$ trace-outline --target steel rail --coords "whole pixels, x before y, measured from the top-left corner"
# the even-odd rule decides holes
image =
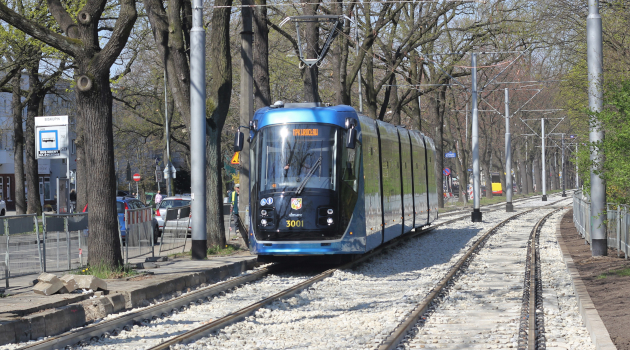
[[[386,338],[379,345],[378,350],[395,350],[407,334],[418,322],[421,316],[426,313],[434,300],[439,296],[456,274],[486,240],[500,228],[508,222],[533,211],[542,208],[534,208],[518,213],[497,224],[476,241],[451,269],[418,305],[404,321]],[[550,203],[544,207],[546,207],[567,199],[563,199]]]
[[[279,269],[281,265],[277,264],[246,275],[199,289],[168,301],[105,321],[61,334],[41,341],[18,348],[18,350],[44,350],[61,348],[70,345],[75,345],[85,341],[100,339],[107,333],[116,333],[128,326],[165,316],[184,307],[208,297],[259,279]],[[427,226],[422,229],[416,229],[388,242],[369,253],[361,256],[355,260],[336,268],[328,270],[306,281],[285,290],[287,296],[305,288],[333,274],[336,270],[352,268],[357,265],[387,249],[404,241],[433,230],[438,227],[452,223],[469,217],[468,212],[466,215],[460,216],[435,225]],[[247,309],[256,305],[260,308],[272,301],[283,297],[281,292],[275,295],[254,304],[214,322],[204,325],[205,328],[217,329],[229,324],[223,322],[221,327],[216,323],[233,315],[232,322],[237,318],[247,317]],[[180,338],[189,333],[185,333],[176,338]],[[209,332],[200,330],[201,334]],[[532,198],[523,198],[524,201]],[[158,349],[164,347],[154,347]],[[497,205],[493,204],[487,207]]]
[[[182,334],[165,341],[153,347],[148,350],[161,350],[168,349],[173,345],[190,343],[203,337],[211,332],[222,328],[228,325],[239,321],[255,312],[257,310],[274,301],[291,296],[330,276],[338,270],[343,270],[352,268],[361,263],[379,254],[383,251],[407,240],[429,232],[441,226],[449,224],[453,222],[468,218],[470,215],[465,215],[444,222],[436,225],[429,226],[420,230],[411,232],[398,237],[377,248],[373,251],[364,255],[357,259],[339,267],[327,270],[309,279],[244,308],[209,323],[200,326]]]
[[[539,244],[538,246],[540,232],[543,226],[551,215],[561,210],[557,209],[549,213],[539,220],[531,231],[530,240],[530,244],[528,244],[528,261],[527,265],[529,269],[528,273],[525,277],[529,280],[525,281],[528,286],[527,293],[528,301],[527,314],[520,317],[527,317],[527,350],[536,350],[540,347],[538,342],[539,328],[538,315],[536,311],[539,305],[538,304],[542,292],[539,277],[540,273]],[[521,343],[518,348],[522,348]]]
[[[456,210],[444,213],[439,215],[438,218],[442,218],[455,215],[456,214],[460,214],[465,212],[469,214],[471,207],[466,209]],[[540,195],[535,195],[530,197],[520,198],[512,201],[512,203],[518,203],[530,200],[534,200],[540,197]],[[491,211],[495,211],[495,206],[502,207],[505,203],[504,201],[496,203],[482,206],[480,208],[487,209],[493,208]],[[560,192],[554,193],[549,195],[550,197],[560,194]],[[566,190],[567,193],[572,190]]]
[[[69,345],[74,345],[83,341],[102,337],[105,333],[118,332],[125,327],[158,317],[163,317],[192,303],[196,303],[200,300],[252,281],[259,279],[276,270],[279,265],[272,265],[249,274],[199,289],[170,300],[166,302],[157,304],[119,317],[75,330],[34,343],[19,348],[19,350],[44,350],[62,348]]]

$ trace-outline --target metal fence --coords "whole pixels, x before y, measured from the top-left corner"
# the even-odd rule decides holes
[[[0,233],[3,237],[0,240],[0,254],[4,254],[4,262],[3,267],[6,286],[8,289],[10,276],[18,276],[42,271],[42,258],[40,246],[41,241],[37,216],[33,214],[30,215],[19,215],[6,217],[1,217]]]
[[[42,248],[43,256],[43,271],[61,271],[75,269],[87,265],[88,215],[87,213],[64,214],[49,214],[43,213],[42,217],[43,229],[43,244]]]
[[[159,255],[179,252],[180,247],[183,253],[186,249],[186,245],[190,224],[190,216],[191,210],[190,206],[185,206],[167,209],[162,232],[159,243]]]
[[[607,235],[607,247],[616,249],[618,257],[622,251],[627,259],[630,252],[629,241],[630,243],[630,214],[628,205],[620,205],[612,203],[607,203],[607,213],[606,229]],[[573,221],[575,226],[582,237],[591,245],[591,221],[590,202],[589,198],[580,191],[575,191],[573,197]]]
[[[140,208],[138,209],[125,209],[125,230],[119,230],[119,235],[122,245],[125,263],[128,263],[128,259],[150,254],[154,256],[154,235],[151,222],[152,220],[152,208]]]

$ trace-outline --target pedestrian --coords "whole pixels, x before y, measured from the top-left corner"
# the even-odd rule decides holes
[[[230,232],[232,228],[231,224],[232,220],[232,218],[234,219],[235,227],[236,229],[238,226],[239,217],[238,208],[238,202],[240,190],[240,186],[239,184],[235,184],[234,189],[231,194],[230,198],[231,204],[231,212],[232,214],[230,222]]]
[[[163,197],[161,194],[162,193],[158,190],[156,195],[155,198],[155,204],[158,204],[162,201]]]
[[[71,205],[71,209],[70,212],[73,213],[75,212],[76,206],[77,197],[75,189],[72,189],[70,192],[69,197]]]

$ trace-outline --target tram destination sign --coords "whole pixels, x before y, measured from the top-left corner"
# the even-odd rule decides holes
[[[43,116],[35,118],[36,158],[39,159],[64,159],[68,158],[68,149],[69,145],[68,132],[68,116]]]

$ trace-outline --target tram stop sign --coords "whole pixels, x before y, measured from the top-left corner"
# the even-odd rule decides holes
[[[136,172],[133,176],[133,180],[137,182],[139,182],[141,180],[141,176],[137,173]]]

